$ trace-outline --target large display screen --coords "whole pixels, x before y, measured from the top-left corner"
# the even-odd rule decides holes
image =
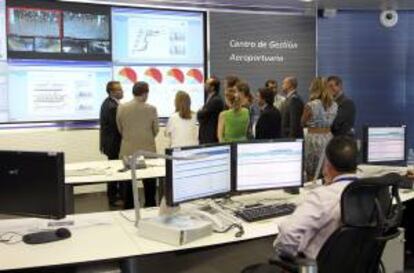
[[[85,60],[111,60],[110,13],[110,7],[84,5],[74,4],[70,5],[63,3],[54,3],[39,1],[9,1],[7,6],[6,13],[7,45],[9,58],[62,59]]]
[[[203,13],[199,12],[186,12],[161,10],[112,8],[113,34],[113,61],[116,63],[177,64],[203,64],[204,60],[204,34]]]
[[[204,87],[203,82],[204,68],[201,66],[141,66],[114,66],[114,79],[120,81],[124,91],[124,98],[121,102],[126,102],[132,99],[132,90],[133,84],[138,80],[148,82],[150,89],[148,103],[156,106],[159,117],[169,117],[175,110],[174,101],[176,93],[181,90],[185,91],[190,95],[192,107],[194,111],[198,110],[204,103]]]
[[[185,91],[190,95],[192,102],[192,110],[197,111],[204,103],[205,54],[204,27],[204,12],[112,7],[104,5],[42,0],[0,0],[0,123],[44,122],[90,120],[98,120],[100,107],[107,95],[106,88],[107,81],[116,80],[121,82],[125,96],[121,104],[132,99],[132,86],[139,81],[145,81],[150,85],[149,103],[155,106],[160,117],[169,117],[175,110],[174,100],[177,91]]]
[[[80,120],[97,119],[99,116],[100,105],[107,95],[105,89],[107,81],[111,80],[112,76],[112,71],[110,63],[74,62],[37,62],[15,61],[8,64],[8,77],[7,94],[1,96],[3,109],[0,122],[17,122],[75,120]]]
[[[175,94],[180,90],[188,92],[192,101],[192,108],[195,112],[204,104],[204,19],[202,12],[190,12],[159,10],[120,8],[112,8],[114,79],[119,80],[123,86],[125,95],[124,102],[132,98],[132,85],[138,81],[146,81],[150,84],[149,103],[156,106],[160,117],[168,117],[175,111],[174,102]]]

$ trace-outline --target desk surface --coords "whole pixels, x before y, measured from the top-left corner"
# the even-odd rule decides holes
[[[121,160],[112,160],[108,161],[101,161],[83,162],[66,164],[65,169],[67,172],[74,171],[80,174],[75,176],[65,175],[65,183],[72,185],[89,184],[116,181],[127,181],[131,180],[131,171],[119,172],[119,170],[123,168],[123,164]],[[146,159],[147,169],[141,169],[137,170],[137,177],[139,180],[149,178],[154,178],[165,177],[165,159]]]
[[[233,230],[223,234],[214,234],[183,246],[177,247],[139,237],[133,222],[129,221],[118,212],[106,212],[102,213],[80,214],[66,217],[75,221],[75,225],[69,228],[72,233],[72,237],[66,240],[40,245],[27,245],[21,242],[13,245],[0,244],[0,253],[8,253],[0,256],[0,270],[19,269],[97,261],[102,260],[168,252],[223,244],[269,236],[277,234],[277,223],[281,221],[283,217],[252,223],[243,223],[245,234],[240,238],[236,238]],[[26,234],[30,227],[46,226],[47,220],[26,218],[27,219],[1,220],[0,233],[7,231],[19,231]],[[278,196],[287,196],[281,191],[264,193],[239,197],[245,200],[251,199],[255,200]],[[158,209],[143,209],[142,217],[156,216]],[[123,212],[133,218],[133,211]]]
[[[75,225],[69,228],[72,232],[72,237],[69,239],[42,245],[26,245],[22,242],[12,245],[0,244],[0,266],[0,270],[20,269],[87,262],[91,262],[109,259],[117,259],[127,257],[176,251],[225,244],[257,238],[277,235],[277,225],[287,216],[251,223],[243,223],[245,233],[241,238],[236,238],[233,230],[223,234],[214,234],[179,247],[173,246],[139,237],[132,221],[133,217],[132,211],[128,211],[123,213],[132,218],[129,220],[125,219],[120,212],[110,212],[73,215],[66,217],[70,220],[74,220]],[[236,201],[251,202],[265,199],[280,200],[299,203],[304,199],[309,189],[304,189],[300,195],[289,195],[281,191],[270,191],[235,197]],[[47,220],[25,218],[27,219],[1,220],[0,233],[11,231],[26,233],[32,228],[45,227]],[[159,211],[153,209],[143,209],[142,216],[147,217],[156,215]],[[414,197],[414,191],[400,194],[404,202]]]

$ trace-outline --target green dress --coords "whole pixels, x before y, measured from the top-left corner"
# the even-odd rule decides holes
[[[236,111],[232,109],[224,111],[223,116],[224,114],[224,134],[223,138],[224,142],[235,142],[240,141],[247,140],[247,132],[249,124],[249,110],[245,108],[241,108],[240,110]]]

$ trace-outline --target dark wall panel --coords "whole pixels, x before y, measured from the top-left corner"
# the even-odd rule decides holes
[[[281,81],[283,77],[292,75],[298,77],[299,86],[298,91],[307,98],[307,92],[309,83],[316,73],[315,52],[316,47],[315,16],[274,14],[210,12],[210,73],[222,78],[231,74],[237,75],[249,82],[254,91],[263,85],[267,79],[272,78]],[[243,43],[239,46],[236,42],[248,42],[247,44]]]
[[[413,110],[414,102],[414,51],[414,32],[411,28],[414,24],[414,12],[399,12],[399,23],[394,28],[384,28],[379,21],[379,12],[340,11],[334,18],[319,18],[318,23],[318,74],[323,75],[337,74],[343,78],[345,92],[354,99],[357,107],[357,132],[360,133],[362,125],[373,123],[380,124],[408,122],[410,143],[413,147],[414,128],[411,128],[410,123],[414,124]]]

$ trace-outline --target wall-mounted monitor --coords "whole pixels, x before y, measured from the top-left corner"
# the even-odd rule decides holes
[[[61,121],[88,120],[95,120],[99,118],[99,114],[101,103],[107,97],[106,88],[106,83],[112,79],[112,68],[110,64],[101,62],[33,61],[19,61],[8,62],[7,69],[8,79],[4,86],[0,80],[0,123],[38,122]]]
[[[198,12],[129,8],[112,8],[112,23],[114,78],[120,81],[125,91],[125,102],[132,98],[131,90],[134,83],[138,81],[145,81],[149,83],[150,90],[148,102],[156,106],[160,117],[168,117],[175,111],[174,102],[175,94],[181,90],[186,91],[191,97],[193,111],[197,111],[204,103],[205,54],[204,29],[204,12]]]
[[[9,58],[48,59],[91,60],[105,60],[110,61],[112,49],[111,42],[111,25],[110,8],[105,6],[97,5],[89,5],[73,3],[66,3],[43,1],[11,0],[13,1],[7,1],[6,12],[7,48]]]

